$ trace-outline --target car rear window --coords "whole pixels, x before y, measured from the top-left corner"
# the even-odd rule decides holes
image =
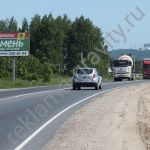
[[[93,69],[78,69],[77,72],[79,74],[91,74],[93,71]]]

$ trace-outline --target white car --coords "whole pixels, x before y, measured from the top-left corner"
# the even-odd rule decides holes
[[[73,90],[79,89],[78,90],[82,89],[80,88],[82,87],[95,87],[95,90],[102,89],[102,78],[100,74],[98,72],[96,68],[78,68],[75,72],[74,76],[73,77],[73,83],[72,81]]]

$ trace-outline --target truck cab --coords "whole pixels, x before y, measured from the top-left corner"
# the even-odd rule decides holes
[[[130,82],[130,80],[134,80],[134,70],[133,59],[130,57],[126,55],[121,56],[118,60],[114,60],[113,63],[113,73],[114,81],[122,81],[124,79],[128,79]]]

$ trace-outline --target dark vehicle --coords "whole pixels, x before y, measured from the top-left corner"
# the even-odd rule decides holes
[[[150,58],[147,58],[143,60],[143,79],[150,79]]]

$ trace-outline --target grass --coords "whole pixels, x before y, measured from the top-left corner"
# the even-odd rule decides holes
[[[61,85],[61,86],[67,84],[71,84],[71,77],[65,76],[56,76],[54,77],[54,76],[52,77],[50,82],[44,82],[42,79],[29,81],[27,80],[16,79],[16,80],[15,84],[12,80],[13,79],[0,79],[0,89],[18,88],[36,87],[39,86],[46,86]],[[103,76],[103,81],[111,81],[113,80],[112,76],[109,76],[107,77],[104,78]]]
[[[58,85],[67,84],[71,83],[71,78],[69,77],[55,76],[57,77],[52,77],[51,81],[49,82],[44,82],[42,79],[38,80],[34,80],[30,81],[26,80],[16,79],[16,80],[15,84],[11,79],[0,79],[0,89],[13,88],[20,88],[29,87],[44,86]]]

